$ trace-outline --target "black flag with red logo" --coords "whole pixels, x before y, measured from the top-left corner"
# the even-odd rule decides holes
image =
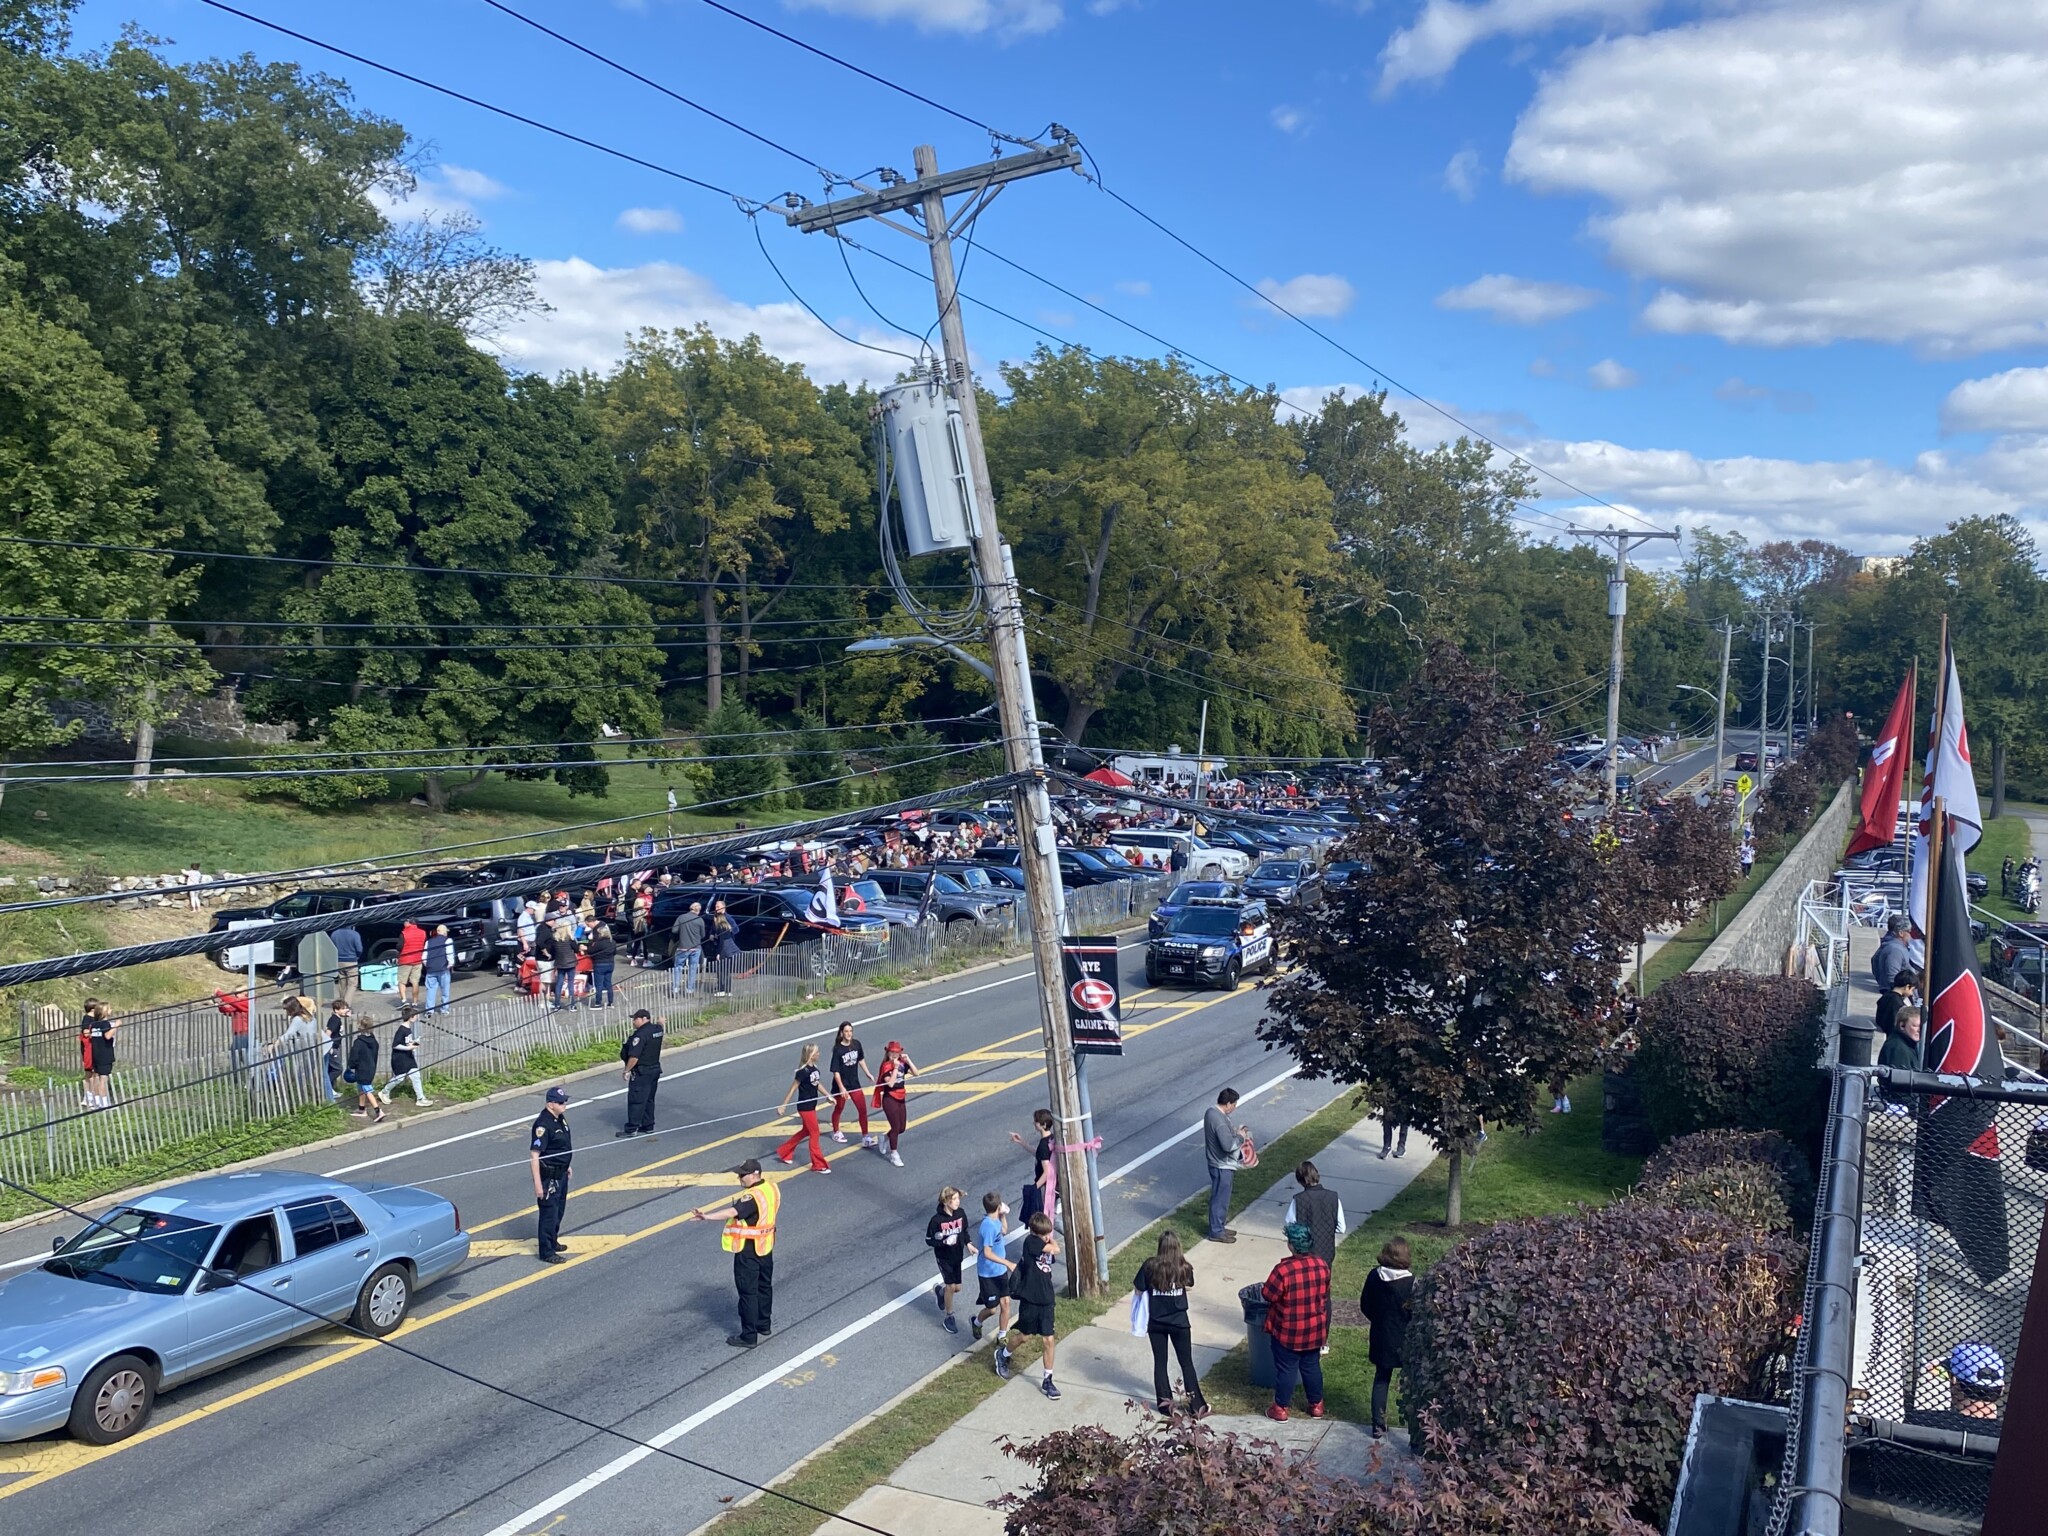
[[[1995,1103],[1956,1096],[1929,1097],[1916,1136],[1913,1199],[1914,1214],[1946,1227],[1979,1278],[1988,1284],[2010,1269],[2011,1260]],[[1943,842],[1933,950],[1926,976],[1928,1007],[1925,1058],[1927,1070],[2002,1082],[2005,1062],[1986,1003],[1972,936],[1961,861],[1953,842]]]

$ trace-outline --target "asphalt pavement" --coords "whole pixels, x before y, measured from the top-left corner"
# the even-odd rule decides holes
[[[655,1137],[613,1141],[624,1099],[617,1077],[582,1078],[570,1114],[578,1146],[564,1239],[575,1256],[560,1267],[538,1264],[524,1134],[541,1098],[441,1112],[311,1155],[292,1165],[347,1178],[419,1183],[457,1200],[476,1245],[469,1264],[423,1293],[396,1342],[424,1359],[331,1330],[161,1398],[151,1429],[120,1446],[96,1450],[57,1436],[0,1448],[0,1530],[76,1530],[109,1520],[147,1523],[156,1536],[235,1530],[512,1536],[518,1532],[672,1535],[693,1530],[744,1488],[726,1473],[765,1484],[971,1343],[940,1328],[923,1228],[940,1186],[1002,1191],[1014,1207],[1032,1162],[1009,1138],[1045,1100],[1036,1006],[1027,965],[1012,964],[669,1054]],[[1333,1098],[1332,1085],[1300,1082],[1253,1038],[1262,995],[1248,985],[1235,993],[1128,990],[1126,1055],[1092,1065],[1108,1231],[1121,1239],[1206,1187],[1197,1126],[1218,1088],[1231,1083],[1248,1099],[1241,1116],[1267,1141]],[[854,1019],[871,1063],[896,1038],[920,1065],[900,1170],[857,1144],[828,1145],[832,1174],[782,1169],[768,1159],[795,1122],[772,1117],[804,1041],[825,1041],[841,1015]],[[730,1198],[733,1165],[754,1155],[787,1180],[777,1245],[774,1335],[750,1352],[725,1344],[736,1323],[730,1267],[714,1226],[687,1223],[690,1208]],[[0,1265],[47,1251],[48,1226],[0,1235]],[[498,1387],[665,1448],[659,1452],[567,1421]],[[1015,1427],[1021,1436],[1039,1427],[1025,1402]],[[1127,977],[1142,960],[1132,943],[1122,957]]]

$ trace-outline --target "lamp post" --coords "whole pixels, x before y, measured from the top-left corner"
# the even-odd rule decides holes
[[[970,668],[991,685],[996,681],[993,667],[959,646],[922,635],[900,636],[876,636],[851,643],[844,648],[848,654],[888,654],[911,649],[940,649]]]

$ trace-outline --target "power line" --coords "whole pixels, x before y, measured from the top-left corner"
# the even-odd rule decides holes
[[[519,641],[504,643],[486,640],[438,643],[275,641],[250,642],[225,640],[211,644],[201,641],[10,639],[0,634],[0,645],[15,649],[101,651],[135,653],[207,650],[219,653],[306,653],[355,655],[489,652],[493,653],[618,651],[632,649],[669,651],[710,646],[708,639],[651,640],[547,643]],[[849,642],[873,637],[871,625],[856,633],[803,635],[757,640],[726,639],[719,642],[721,648],[760,644]],[[502,627],[513,633],[527,627],[508,624]]]
[[[103,617],[31,614],[0,614],[0,624],[152,627],[164,625],[211,625],[225,629],[356,630],[384,630],[519,631],[532,627],[524,621],[459,622],[430,619],[402,620],[331,620],[324,618],[270,620],[214,617]],[[576,630],[592,632],[629,632],[720,628],[737,630],[740,621],[727,617],[715,621],[651,619],[618,623],[576,623]],[[856,615],[826,615],[804,618],[749,620],[746,627],[752,630],[811,625],[842,624],[853,621]],[[810,637],[798,635],[788,638],[799,641]],[[689,643],[708,643],[700,638]],[[734,639],[722,643],[739,644]]]

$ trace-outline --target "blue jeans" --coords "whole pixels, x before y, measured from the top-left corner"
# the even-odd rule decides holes
[[[424,973],[423,1009],[428,1012],[446,1008],[450,1000],[452,976],[449,972],[428,971]]]
[[[702,950],[694,948],[678,949],[673,960],[670,996],[676,996],[686,991],[694,994],[703,961]]]
[[[553,999],[555,1006],[564,1008],[573,1007],[575,1000],[575,981],[576,973],[573,964],[567,968],[559,965],[555,969]]]
[[[1288,1349],[1273,1341],[1271,1347],[1275,1368],[1274,1402],[1284,1408],[1290,1404],[1297,1382],[1304,1388],[1309,1406],[1315,1406],[1324,1402],[1324,1385],[1319,1350],[1299,1352]]]
[[[613,982],[615,965],[611,963],[593,964],[590,998],[593,1007],[609,1006],[613,1001]]]
[[[1213,1167],[1209,1168],[1210,1190],[1208,1212],[1208,1237],[1213,1239],[1224,1235],[1235,1169]]]

